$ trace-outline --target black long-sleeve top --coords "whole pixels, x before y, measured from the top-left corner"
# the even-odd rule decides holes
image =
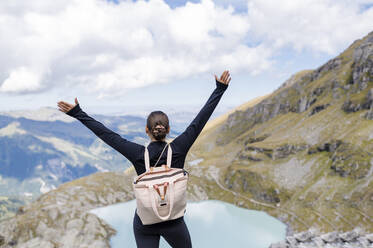
[[[127,158],[133,165],[138,175],[139,175],[145,172],[145,163],[144,158],[145,146],[140,144],[135,143],[124,138],[106,127],[100,122],[89,116],[80,108],[79,103],[65,113],[77,119],[82,123],[107,144]],[[172,154],[171,167],[178,168],[183,168],[187,153],[207,122],[228,86],[216,80],[216,87],[205,104],[197,115],[185,130],[173,140],[170,143],[172,150]],[[159,157],[164,147],[167,143],[164,141],[152,141],[148,146],[150,162],[151,167],[155,164]],[[167,157],[167,150],[166,148],[157,165],[158,166],[166,163]]]

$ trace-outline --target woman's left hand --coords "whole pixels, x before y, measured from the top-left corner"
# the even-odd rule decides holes
[[[58,102],[58,106],[60,111],[66,113],[72,109],[74,107],[79,104],[76,96],[75,101],[75,105],[62,101],[60,101]]]

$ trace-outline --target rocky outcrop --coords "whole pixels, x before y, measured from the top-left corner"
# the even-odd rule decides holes
[[[344,142],[341,140],[332,140],[329,142],[327,142],[313,146],[308,149],[308,154],[313,154],[319,152],[327,152],[331,160],[330,169],[338,175],[342,177],[350,177],[354,179],[361,179],[367,176],[373,165],[371,159],[373,155],[371,152],[362,149],[350,143]]]
[[[324,74],[329,72],[333,70],[339,69],[342,64],[342,58],[338,57],[328,61],[327,63],[321,66],[312,72],[309,76],[311,80],[311,82],[316,80],[322,77]]]
[[[124,202],[134,198],[131,187],[132,175],[118,172],[105,172],[103,173],[97,173],[62,185],[58,188],[40,196],[36,201],[28,205],[19,208],[15,217],[0,222],[0,247],[40,248],[57,247],[92,247],[99,248],[110,247],[109,240],[116,232],[109,224],[95,215],[88,212],[88,210],[120,202]]]
[[[368,175],[369,170],[373,165],[371,161],[373,154],[350,143],[348,143],[338,139],[311,146],[307,144],[286,144],[273,148],[268,148],[249,145],[245,146],[245,148],[237,153],[237,157],[234,161],[242,162],[246,161],[255,162],[265,161],[267,159],[275,160],[279,159],[283,159],[303,151],[307,150],[307,154],[312,155],[321,152],[327,152],[330,159],[330,169],[338,175],[342,177],[350,177],[354,179],[361,179]]]
[[[353,64],[354,62],[352,73],[352,83],[357,86],[355,92],[361,91],[367,88],[369,83],[373,83],[373,32],[371,32],[354,51],[353,56]]]
[[[373,118],[372,90],[373,82],[373,32],[369,35],[349,48],[353,50],[349,55],[341,55],[329,61],[315,70],[300,75],[295,74],[268,97],[256,105],[245,110],[236,111],[229,115],[227,120],[221,128],[220,135],[216,140],[216,145],[223,145],[228,143],[233,139],[243,133],[251,129],[256,125],[266,122],[279,115],[286,114],[290,112],[300,114],[309,110],[308,116],[311,116],[325,109],[329,106],[335,103],[343,100],[344,102],[341,107],[346,113],[364,110],[370,110],[364,117],[370,120]],[[321,99],[328,99],[314,107],[309,111],[310,108]],[[367,91],[365,99],[360,99],[360,93]],[[338,75],[351,75],[344,79],[347,76],[340,76]]]
[[[88,211],[92,209],[106,206],[117,203],[126,202],[135,198],[132,187],[132,181],[136,173],[132,166],[123,172],[99,172],[61,185],[56,189],[48,192],[42,195],[35,201],[27,205],[20,207],[17,211],[17,215],[0,222],[0,248],[9,248],[13,247],[26,248],[110,248],[110,238],[118,232],[102,219]],[[206,183],[196,184],[188,184],[187,201],[197,201],[210,199],[206,192]],[[211,177],[216,173],[211,166],[208,175],[204,174],[200,175]],[[194,175],[198,173],[198,169],[191,171],[190,177],[195,181]]]
[[[366,248],[373,247],[373,233],[365,233],[362,229],[356,228],[352,230],[347,232],[340,232],[336,231],[328,233],[319,233],[314,228],[304,232],[296,233],[294,235],[286,237],[285,241],[280,242],[270,245],[269,248],[321,248],[325,247],[330,248]]]
[[[262,141],[269,137],[271,135],[269,134],[265,134],[258,136],[254,135],[256,134],[252,134],[248,136],[244,142],[244,145],[250,144]]]
[[[318,105],[313,108],[310,113],[309,116],[313,115],[327,108],[330,104],[321,104],[323,105]]]
[[[331,141],[320,144],[318,144],[309,148],[308,150],[308,154],[313,154],[317,152],[325,152],[323,151],[334,153],[336,150],[343,142],[342,140],[331,140]]]
[[[22,197],[16,196],[18,197],[4,196],[0,196],[0,221],[3,219],[9,218],[15,215],[15,213],[19,207],[28,203],[32,201],[32,199],[28,199],[28,197]]]
[[[306,144],[285,144],[274,149],[274,153],[273,151],[271,158],[274,159],[272,160],[285,158],[289,156],[305,150],[310,146]]]
[[[269,183],[269,181],[264,178],[259,174],[252,171],[246,170],[232,170],[228,168],[228,172],[225,177],[224,181],[228,188],[236,192],[250,193],[253,197],[255,199],[259,201],[276,204],[281,201],[280,194],[280,190]]]
[[[355,112],[366,109],[371,111],[368,112],[372,112],[373,108],[373,88],[372,88],[368,90],[368,92],[365,97],[361,100],[360,99],[354,100],[349,99],[344,102],[342,106],[342,108],[346,113],[350,113]],[[367,119],[371,120],[370,117],[366,116]]]
[[[369,110],[365,115],[365,119],[372,120],[373,118],[373,90],[372,86],[373,82],[373,36],[371,32],[370,35],[354,50],[353,57],[353,63],[351,75],[349,82],[351,86],[350,92],[353,94],[343,103],[342,108],[346,113],[356,112],[362,110]],[[363,99],[356,94],[367,89],[367,93]]]
[[[309,148],[309,145],[305,144],[284,144],[282,145],[277,147],[273,149],[274,148],[269,148],[254,146],[247,146],[237,154],[237,160],[241,160],[261,161],[266,159],[267,158],[274,160],[279,159],[287,158],[289,156],[305,150]]]
[[[365,109],[372,109],[373,107],[373,88],[371,88],[368,92],[362,103],[362,108]]]

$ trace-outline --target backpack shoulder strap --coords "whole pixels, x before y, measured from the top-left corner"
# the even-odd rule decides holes
[[[147,148],[148,144],[145,146],[144,158],[145,164],[145,170],[148,171],[149,171],[150,167],[149,157],[149,153]]]
[[[172,152],[171,146],[171,142],[168,142],[167,146],[168,144],[167,159],[167,165],[170,169],[171,168]]]
[[[172,151],[171,147],[170,142],[167,142],[167,143],[163,149],[161,154],[158,159],[158,160],[154,166],[156,166],[162,155],[166,147],[167,146],[168,146],[167,157],[167,166],[170,167],[171,167]],[[146,171],[149,171],[150,169],[150,165],[149,152],[147,148],[149,144],[148,143],[145,147],[144,159],[145,163],[145,167]]]

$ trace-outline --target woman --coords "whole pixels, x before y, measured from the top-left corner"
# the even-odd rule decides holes
[[[79,120],[95,134],[107,144],[116,150],[128,159],[133,164],[138,175],[145,172],[144,154],[145,146],[130,141],[105,127],[102,123],[97,121],[82,111],[76,97],[75,99],[75,105],[62,101],[58,102],[59,110]],[[170,143],[172,150],[172,162],[171,167],[179,168],[183,168],[187,153],[207,122],[214,110],[223,94],[227,88],[231,79],[228,69],[222,73],[219,80],[215,74],[216,87],[203,107],[184,132],[179,135]],[[159,223],[148,225],[143,225],[135,210],[133,226],[137,247],[146,248],[159,247],[160,235],[173,247],[192,247],[189,231],[184,221],[184,217]],[[166,135],[170,132],[170,127],[167,115],[161,111],[154,111],[148,115],[145,131],[151,140],[148,146],[150,160],[150,164],[155,165],[164,147],[167,143],[165,140]],[[165,164],[167,159],[167,152],[164,152],[157,165]]]

